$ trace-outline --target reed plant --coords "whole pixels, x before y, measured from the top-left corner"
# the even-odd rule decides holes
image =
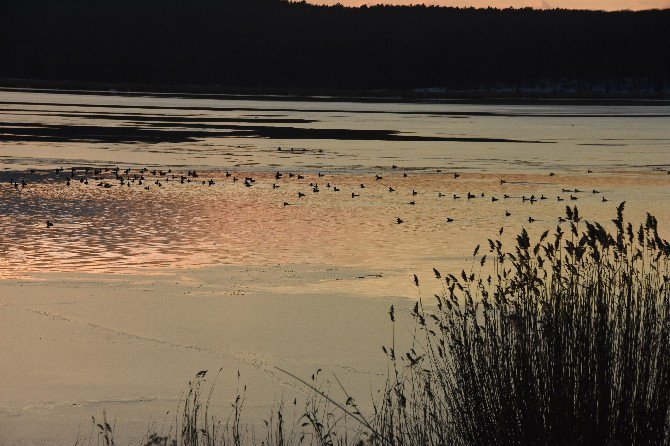
[[[170,410],[161,426],[151,425],[144,439],[139,443],[143,446],[238,446],[247,445],[280,446],[303,445],[330,446],[363,445],[368,436],[364,434],[357,422],[352,423],[351,413],[329,396],[331,381],[319,379],[320,369],[307,381],[297,378],[308,389],[307,396],[300,406],[296,397],[291,404],[283,401],[272,407],[267,418],[251,424],[241,421],[247,390],[246,385],[241,385],[239,371],[237,392],[226,417],[212,412],[212,398],[221,369],[210,382],[207,370],[199,371],[188,384],[187,390],[182,394],[178,406],[171,416]],[[98,422],[94,417],[87,444],[81,437],[75,442],[75,446],[81,445],[116,446],[115,427],[107,423],[107,414],[103,411],[103,422]]]
[[[414,347],[400,357],[393,349],[385,349],[395,367],[375,421],[379,444],[409,445],[669,445],[670,395],[670,300],[668,267],[670,244],[659,236],[657,219],[650,215],[637,229],[623,221],[624,202],[618,208],[613,231],[581,219],[577,208],[566,208],[566,231],[559,225],[551,235],[546,231],[534,242],[523,229],[512,249],[505,249],[500,238],[488,241],[488,253],[482,255],[478,246],[473,255],[477,268],[444,277],[435,269],[435,278],[444,281],[444,293],[435,296],[438,308],[427,309],[418,301],[413,312],[418,327]]]

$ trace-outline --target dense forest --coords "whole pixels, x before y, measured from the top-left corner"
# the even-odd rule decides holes
[[[381,6],[355,8],[318,6],[277,0],[0,0],[0,78],[13,79],[145,85],[185,85],[237,89],[408,90],[420,88],[479,89],[560,84],[588,88],[626,89],[633,85],[659,92],[670,89],[670,11],[611,12],[517,9],[465,9],[418,6],[413,7]]]

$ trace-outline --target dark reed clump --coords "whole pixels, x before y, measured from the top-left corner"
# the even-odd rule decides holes
[[[480,258],[477,247],[473,259],[480,271],[444,277],[435,269],[436,278],[444,281],[444,293],[437,297],[437,308],[430,310],[417,303],[413,313],[418,323],[413,349],[397,358],[394,349],[386,349],[394,365],[383,403],[377,410],[376,431],[379,444],[411,445],[669,445],[670,397],[670,308],[669,273],[670,244],[659,236],[656,218],[650,215],[638,229],[623,220],[624,202],[618,208],[614,232],[581,219],[577,208],[566,208],[569,232],[557,227],[553,235],[546,231],[535,243],[523,229],[512,250],[504,249],[501,240],[488,240],[489,252]]]

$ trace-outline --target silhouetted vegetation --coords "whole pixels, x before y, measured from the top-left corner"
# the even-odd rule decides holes
[[[670,244],[659,236],[657,219],[650,215],[637,229],[623,220],[623,202],[618,208],[614,232],[581,219],[577,208],[566,207],[567,234],[559,225],[551,237],[548,230],[534,243],[524,229],[512,249],[505,249],[500,239],[488,241],[488,252],[482,255],[479,245],[474,251],[472,268],[457,275],[434,272],[435,278],[444,284],[443,294],[436,295],[437,307],[426,308],[418,301],[412,312],[417,324],[411,350],[397,353],[395,344],[384,349],[392,365],[382,400],[375,403],[374,413],[366,417],[336,378],[347,399],[340,404],[329,396],[330,387],[320,384],[317,372],[309,382],[284,372],[312,391],[304,410],[287,422],[285,405],[280,405],[265,423],[265,433],[254,433],[240,421],[245,391],[240,392],[226,421],[220,423],[208,412],[211,389],[205,402],[201,380],[206,372],[199,373],[182,402],[180,412],[167,435],[149,436],[147,444],[184,445],[264,444],[269,445],[309,444],[436,445],[612,445],[670,445]],[[96,425],[103,439],[110,438],[112,428],[105,423]],[[394,325],[396,316],[392,306],[389,314]]]
[[[613,222],[617,230],[610,234],[601,224],[582,221],[576,208],[566,208],[567,234],[558,226],[551,237],[548,230],[534,243],[525,230],[516,239],[516,246],[508,251],[499,240],[488,240],[488,252],[483,256],[475,248],[472,271],[445,275],[445,293],[438,297],[437,311],[426,310],[418,303],[413,311],[419,328],[414,349],[404,355],[405,368],[397,367],[378,417],[380,438],[393,439],[394,444],[435,445],[669,445],[670,397],[670,244],[659,236],[655,217],[648,215],[645,224],[636,228],[623,220],[623,202]],[[394,350],[388,350],[392,359],[397,358]]]
[[[514,89],[529,86],[551,94],[555,89],[595,95],[629,91],[660,97],[669,84],[670,11],[614,12],[471,9],[383,6],[355,8],[318,6],[275,0],[0,0],[0,77],[108,85],[193,86],[227,91],[312,89],[326,91],[387,89],[396,91],[430,87],[457,89]]]
[[[197,446],[256,445],[277,446],[300,445],[339,446],[368,444],[369,435],[361,431],[353,415],[337,403],[325,395],[326,388],[316,372],[311,379],[312,392],[299,408],[297,399],[291,403],[281,402],[271,409],[267,418],[252,426],[241,421],[246,395],[246,386],[238,386],[236,396],[227,415],[211,414],[211,401],[218,374],[210,384],[206,380],[208,371],[204,370],[197,373],[182,398],[175,413],[168,412],[161,428],[151,430],[137,445],[150,446]],[[118,426],[107,421],[107,414],[103,412],[102,422],[94,418],[87,438],[80,437],[75,442],[75,446],[86,444],[91,445],[96,437],[95,445],[114,446],[118,444],[115,435]],[[350,425],[353,419],[356,426]]]

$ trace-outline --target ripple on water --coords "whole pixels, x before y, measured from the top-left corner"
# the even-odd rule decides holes
[[[180,268],[215,264],[282,263],[320,263],[388,268],[438,262],[463,255],[505,225],[510,234],[527,225],[529,215],[538,221],[532,228],[552,228],[567,203],[555,201],[563,188],[598,189],[610,198],[611,202],[601,203],[601,194],[580,193],[577,203],[588,218],[609,221],[619,200],[630,200],[628,209],[642,217],[648,202],[656,202],[659,221],[666,221],[670,208],[668,193],[670,180],[667,175],[641,173],[627,174],[572,175],[516,174],[503,176],[508,183],[500,184],[497,174],[466,173],[456,180],[451,174],[415,173],[405,179],[400,172],[390,172],[377,181],[370,175],[341,174],[279,180],[280,189],[271,189],[275,178],[267,173],[253,174],[258,182],[249,189],[215,171],[205,176],[217,179],[214,186],[163,180],[163,187],[152,186],[148,191],[142,186],[104,188],[73,182],[71,186],[53,182],[37,182],[18,190],[6,184],[0,186],[0,224],[4,232],[0,242],[0,272],[4,275],[15,275],[33,271],[129,272],[138,269]],[[519,197],[546,194],[549,199],[532,205],[522,202]],[[309,182],[319,182],[320,192],[312,193]],[[326,181],[339,187],[340,193],[324,186]],[[478,197],[470,200],[465,198],[469,191]],[[359,192],[361,197],[351,198],[351,191]],[[405,221],[401,226],[395,222],[399,216]],[[54,223],[54,227],[46,228],[47,219]],[[453,193],[463,197],[454,201]],[[501,201],[491,202],[495,194]],[[513,197],[505,201],[503,193]],[[298,191],[306,194],[298,199]]]

